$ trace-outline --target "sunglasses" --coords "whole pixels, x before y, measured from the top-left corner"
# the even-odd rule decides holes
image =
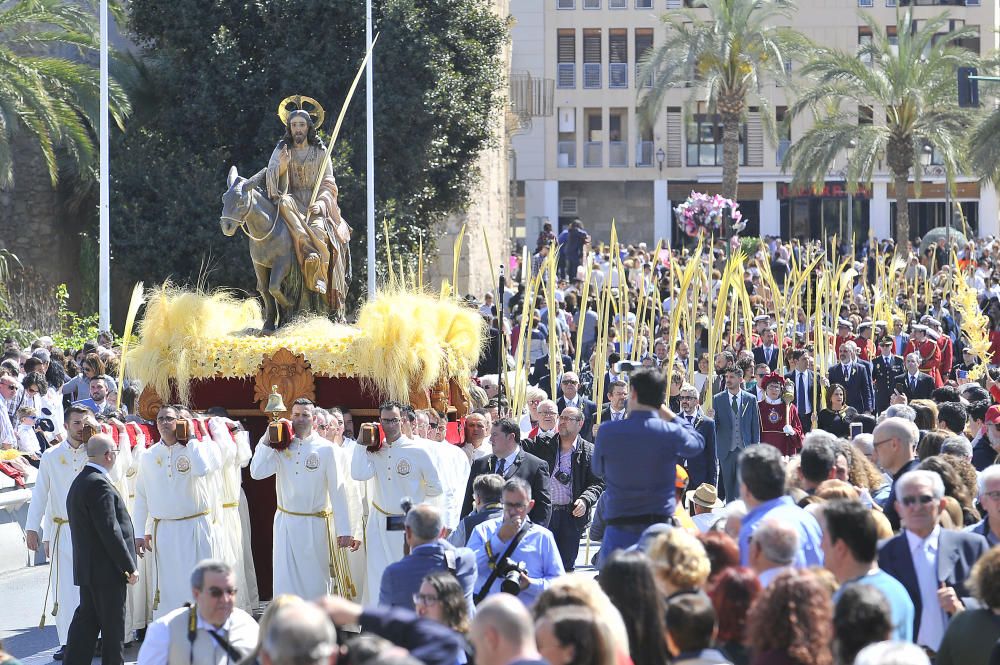
[[[235,597],[238,590],[232,587],[222,588],[213,586],[208,588],[207,593],[213,598],[218,599],[226,595],[233,597]]]
[[[921,495],[917,496],[911,496],[903,497],[899,500],[904,506],[911,507],[919,503],[921,505],[927,505],[934,501],[934,497],[931,495]]]

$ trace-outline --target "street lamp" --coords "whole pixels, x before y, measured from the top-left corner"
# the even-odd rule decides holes
[[[853,195],[851,192],[849,184],[849,166],[851,158],[851,151],[857,146],[856,141],[852,139],[848,142],[847,149],[847,160],[845,166],[845,186],[847,190],[848,201],[847,218],[848,231],[847,234],[850,239],[852,257],[856,249],[855,244],[853,220]]]
[[[945,180],[944,184],[945,188],[946,206],[946,252],[950,252],[951,242],[951,230],[953,215],[951,195],[951,188],[947,172],[942,166],[931,166],[931,162],[933,157],[933,147],[929,144],[925,144],[923,148],[921,158],[925,168],[925,173],[930,173],[934,175],[943,176]]]
[[[665,160],[665,156],[666,156],[664,151],[661,146],[656,153],[656,157],[660,174],[662,174],[663,165]]]

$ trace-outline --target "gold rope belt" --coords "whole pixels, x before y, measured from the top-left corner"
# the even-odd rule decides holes
[[[60,570],[58,559],[58,549],[61,531],[63,526],[69,524],[68,519],[53,517],[52,520],[56,525],[50,553],[50,566],[45,596],[39,628],[43,628],[46,622],[45,609],[47,606],[48,596],[52,586],[53,573],[55,576],[55,591],[53,595],[54,599],[51,615],[54,617],[58,614],[58,589]]]
[[[222,506],[224,508],[235,508],[239,506],[238,502],[233,502],[231,503],[223,503]]]
[[[160,570],[160,563],[158,557],[158,527],[162,521],[169,521],[173,522],[186,521],[209,515],[209,511],[206,510],[195,514],[177,518],[153,518],[153,548],[154,562],[156,567],[155,582],[155,591],[152,609],[155,611],[158,607],[160,599],[159,574]],[[149,617],[150,621],[153,617]]]
[[[388,516],[403,516],[403,513],[392,513],[388,512],[382,508],[375,502],[371,501],[371,505],[377,509],[381,514]]]
[[[335,544],[330,519],[333,513],[330,509],[312,513],[291,511],[279,505],[277,511],[294,516],[319,518],[324,519],[327,535],[329,566],[330,577],[334,580],[341,595],[349,600],[356,598],[357,591],[352,579],[346,558],[346,554]]]

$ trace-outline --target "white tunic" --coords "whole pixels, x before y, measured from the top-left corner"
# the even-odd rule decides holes
[[[138,570],[139,574],[137,584],[127,586],[126,631],[127,638],[133,630],[139,630],[145,627],[152,612],[152,603],[154,590],[152,582],[155,575],[154,556],[144,556],[138,560]],[[126,427],[135,429],[137,442],[132,452],[131,462],[126,471],[125,485],[127,490],[123,494],[129,514],[134,516],[135,490],[138,470],[141,458],[146,453],[148,442],[143,431],[134,423],[126,423]],[[142,529],[134,524],[137,537],[141,535]]]
[[[402,558],[404,542],[403,531],[387,531],[386,516],[391,515],[402,515],[400,504],[405,497],[415,505],[442,493],[442,482],[432,459],[424,446],[401,435],[395,442],[386,442],[382,449],[375,453],[369,453],[365,447],[358,445],[354,452],[351,471],[354,479],[362,481],[372,479],[370,499],[371,510],[365,534],[368,557],[368,569],[367,584],[369,599],[372,595],[371,590],[379,590],[383,571],[390,564]]]
[[[191,600],[190,573],[201,559],[219,557],[217,534],[209,518],[211,511],[209,475],[221,468],[214,442],[191,439],[186,445],[176,444],[168,446],[162,441],[149,448],[141,459],[137,476],[134,521],[135,529],[153,537],[153,552],[157,569],[155,578],[153,618],[158,618]]]
[[[53,610],[60,644],[66,644],[70,622],[79,603],[79,588],[74,584],[72,539],[66,503],[69,488],[88,460],[84,443],[74,448],[68,440],[47,449],[42,456],[27,515],[25,529],[40,533],[49,544],[50,560],[50,585],[46,588]],[[113,479],[124,476],[124,469],[131,460],[130,452],[118,456],[110,474]]]
[[[367,548],[363,541],[364,525],[369,512],[368,499],[370,481],[358,481],[353,479],[350,472],[354,451],[358,446],[357,442],[346,437],[341,445],[334,444],[334,448],[337,453],[338,468],[345,488],[352,533],[363,542],[357,551],[346,551],[352,582],[357,595],[355,602],[362,602],[367,589]]]
[[[441,510],[445,526],[450,530],[455,530],[461,518],[461,511],[471,466],[469,459],[462,449],[446,441],[438,442],[426,439],[415,439],[425,446],[438,471],[442,484],[442,492],[435,503]]]
[[[237,596],[236,605],[248,613],[257,609],[251,603],[243,557],[244,540],[242,523],[239,511],[241,482],[241,469],[249,463],[251,456],[248,435],[244,430],[231,435],[224,419],[214,417],[207,420],[208,429],[212,440],[218,448],[221,464],[220,472],[212,475],[217,480],[219,503],[216,521],[218,528],[221,559],[232,567],[236,580]]]
[[[266,443],[266,433],[257,444],[250,466],[251,477],[257,480],[276,475],[277,512],[274,521],[273,552],[273,595],[292,594],[311,600],[329,594],[333,589],[330,554],[338,548],[332,536],[352,536],[351,525],[344,488],[340,479],[334,445],[313,432],[304,439],[295,437],[285,451],[276,451]],[[334,525],[329,523],[331,508]]]

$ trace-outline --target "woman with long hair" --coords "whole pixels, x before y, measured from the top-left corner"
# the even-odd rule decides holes
[[[850,434],[850,423],[857,414],[856,410],[852,407],[847,406],[846,393],[844,386],[837,384],[832,384],[827,390],[827,406],[817,414],[818,428],[841,438],[848,438]]]
[[[833,637],[832,618],[833,613],[830,593],[810,570],[792,569],[779,575],[757,598],[749,610],[746,631],[753,656],[750,665],[833,665],[831,646]]]
[[[593,612],[587,608],[578,606],[551,607],[536,623],[536,641],[539,652],[549,665],[616,665],[617,661],[612,639],[607,627],[595,617]]]
[[[746,624],[748,611],[761,591],[761,585],[755,573],[747,568],[731,567],[723,570],[714,581],[708,592],[717,615],[718,631],[716,639],[718,646],[735,665],[746,665],[749,661],[749,654]]]
[[[598,582],[622,616],[628,635],[630,654],[635,665],[665,665],[669,659],[665,637],[665,628],[662,597],[657,592],[652,568],[646,555],[640,552],[617,551],[601,568]]]

